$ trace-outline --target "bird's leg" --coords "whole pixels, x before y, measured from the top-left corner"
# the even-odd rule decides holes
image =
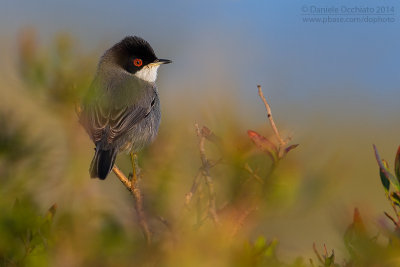
[[[132,185],[136,185],[136,184],[138,180],[139,170],[138,163],[137,154],[133,152],[131,152],[130,155],[132,167],[133,172],[132,175]]]

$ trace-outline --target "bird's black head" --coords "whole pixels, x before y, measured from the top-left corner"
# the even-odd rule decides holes
[[[141,38],[136,36],[128,36],[115,45],[109,50],[114,56],[116,63],[121,67],[127,71],[133,74],[137,73],[144,68],[148,68],[157,67],[162,64],[171,63],[171,60],[158,59],[155,54],[154,51],[148,42]]]

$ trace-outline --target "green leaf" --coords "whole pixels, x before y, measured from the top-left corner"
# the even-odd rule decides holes
[[[254,244],[254,249],[258,252],[259,252],[263,251],[266,247],[266,239],[262,236],[258,237]]]
[[[375,145],[373,145],[373,147],[375,152],[375,156],[378,164],[380,168],[380,170],[386,178],[387,179],[389,180],[391,184],[395,187],[396,191],[400,191],[400,184],[399,180],[390,173],[387,167],[386,167],[381,159],[377,149]]]
[[[395,205],[400,206],[400,196],[398,192],[393,192],[390,196],[390,197],[394,204],[397,204]]]
[[[333,250],[331,256],[325,258],[325,263],[323,264],[327,267],[335,265],[334,264],[335,257],[334,252]]]
[[[379,171],[380,172],[380,176],[381,182],[385,190],[386,196],[389,196],[390,182],[389,180],[383,171],[381,167]],[[388,167],[388,163],[384,160],[382,160],[383,164],[386,168],[387,169]]]
[[[40,227],[40,232],[42,236],[42,238],[46,238],[47,239],[50,237],[51,229],[52,222],[56,212],[57,206],[56,204],[53,204],[49,209],[45,216],[42,219],[42,223]]]
[[[275,257],[276,249],[278,244],[278,240],[277,239],[273,239],[268,245],[268,246],[264,252],[264,255],[269,258],[273,257],[274,255]]]
[[[345,245],[349,253],[354,257],[357,255],[357,251],[360,243],[361,241],[361,243],[368,239],[366,228],[359,211],[357,207],[354,210],[353,217],[353,221],[347,228],[344,235],[344,239]]]
[[[395,174],[397,178],[397,179],[400,183],[400,146],[399,146],[396,154],[395,161]]]
[[[46,213],[46,217],[49,221],[53,221],[51,220],[53,219],[57,209],[57,205],[56,203],[52,205],[48,210],[47,215]]]

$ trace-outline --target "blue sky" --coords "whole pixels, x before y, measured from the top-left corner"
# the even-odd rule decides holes
[[[198,1],[135,1],[131,0],[101,1],[56,1],[52,0],[32,1],[3,1],[3,14],[0,18],[2,36],[13,38],[20,28],[29,25],[36,26],[44,42],[50,40],[57,31],[67,31],[78,37],[79,43],[87,49],[104,50],[127,34],[137,34],[150,41],[159,56],[173,59],[176,63],[162,77],[168,84],[182,80],[181,88],[191,83],[197,85],[190,89],[194,93],[205,86],[231,87],[235,95],[243,96],[244,101],[254,101],[254,95],[248,98],[248,90],[254,90],[254,86],[259,83],[269,90],[269,97],[306,104],[311,100],[327,105],[343,101],[343,105],[363,104],[370,101],[396,111],[400,97],[400,21],[399,13],[400,5],[398,1],[242,1],[238,0]],[[304,23],[302,13],[303,6],[330,7],[366,7],[375,8],[383,6],[394,7],[394,23]]]

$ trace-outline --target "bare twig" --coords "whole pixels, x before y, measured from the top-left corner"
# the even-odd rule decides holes
[[[143,208],[143,202],[141,192],[137,183],[136,185],[132,186],[132,191],[135,201],[135,210],[136,210],[140,226],[141,226],[144,234],[146,238],[147,243],[151,245],[151,237],[152,235],[148,224],[145,215]]]
[[[116,165],[114,165],[113,170],[117,177],[132,194],[134,198],[135,202],[134,206],[138,217],[139,224],[141,227],[144,235],[148,244],[151,244],[151,233],[150,228],[147,222],[143,208],[143,201],[141,191],[137,180],[135,180],[129,181],[128,179]]]
[[[200,181],[201,174],[202,174],[200,170],[194,179],[190,192],[186,193],[185,198],[185,204],[187,207],[190,203],[192,199],[192,198],[196,191]]]
[[[273,119],[271,109],[266,99],[263,94],[261,87],[261,85],[258,85],[257,88],[258,88],[258,92],[260,97],[263,101],[267,111],[267,115],[270,122],[272,128],[281,146],[287,145],[286,144],[287,142],[281,138],[281,137]]]
[[[315,241],[313,244],[313,248],[314,252],[316,255],[319,261],[323,264],[324,264],[324,261],[323,261],[321,256],[316,247]]]
[[[396,223],[396,220],[386,212],[383,213],[394,223],[397,228],[399,228],[399,225],[397,221]]]
[[[326,244],[324,244],[324,248],[325,258],[329,257],[328,256],[328,254]]]
[[[200,168],[199,172],[198,172],[193,181],[191,189],[188,193],[185,194],[185,205],[188,207],[191,201],[193,196],[196,192],[199,184],[200,183],[200,179],[202,175],[202,169]],[[218,160],[214,162],[207,161],[209,162],[209,168],[211,168],[218,164],[223,160],[221,159]]]
[[[284,147],[288,142],[290,139],[287,138],[286,140],[282,139],[277,128],[272,115],[271,109],[266,99],[263,94],[262,90],[261,85],[257,85],[259,95],[263,102],[267,111],[267,116],[269,120],[271,126],[275,134],[275,135],[279,142],[279,157],[280,159],[283,155]]]
[[[261,184],[264,184],[264,182],[260,176],[256,173],[253,170],[249,165],[248,163],[245,163],[244,167],[245,169],[255,180]]]
[[[400,221],[400,216],[395,205],[391,199],[389,198],[390,203],[392,207],[397,218],[397,220],[396,224],[399,229],[400,227],[399,228]]]
[[[219,225],[220,223],[218,215],[216,211],[216,195],[212,178],[210,175],[210,163],[206,156],[205,151],[204,144],[206,137],[206,136],[210,135],[211,131],[208,128],[204,127],[200,130],[198,124],[195,124],[196,132],[199,139],[199,148],[201,160],[202,162],[201,173],[205,180],[209,193],[209,213],[215,224]]]
[[[214,187],[213,181],[210,175],[204,175],[205,180],[208,188],[210,197],[209,202],[209,212],[212,218],[217,225],[219,225],[219,219],[218,215],[216,211],[216,195]]]

